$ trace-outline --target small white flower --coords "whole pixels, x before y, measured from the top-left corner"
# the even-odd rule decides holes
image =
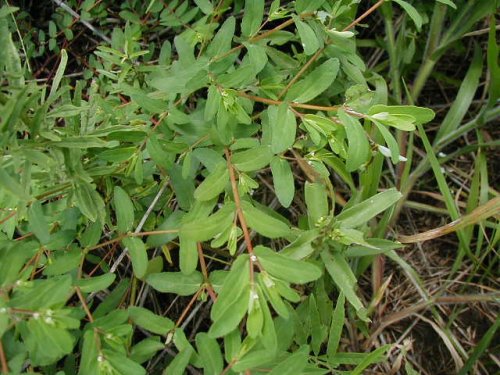
[[[321,22],[324,23],[329,16],[330,18],[330,14],[328,12],[322,11],[321,11],[317,12],[317,14],[318,20],[319,18]]]
[[[265,277],[263,278],[264,282],[264,283],[267,288],[271,288],[275,286],[275,284],[273,280],[269,277]]]
[[[40,314],[38,312],[34,312],[36,313],[33,313],[33,319],[38,320],[40,318]]]
[[[252,262],[256,262],[257,260],[257,256],[253,255],[250,257],[250,258]]]
[[[384,146],[380,145],[378,145],[378,148],[381,154],[386,157],[391,157],[391,153],[390,149]]]
[[[166,335],[165,345],[167,345],[171,343],[173,339],[174,336],[173,332],[168,332],[167,337]]]
[[[439,152],[437,156],[441,158],[448,156],[445,154],[446,153],[441,152]]]
[[[254,290],[252,290],[250,296],[251,300],[258,300],[259,298],[259,297],[258,293]]]
[[[388,119],[390,114],[387,112],[381,112],[370,116],[373,117],[371,118],[378,120],[384,120]]]
[[[104,363],[105,359],[103,355],[98,355],[97,357],[97,361],[102,363],[103,361]]]
[[[49,325],[54,325],[55,323],[52,317],[48,316],[47,315],[44,319],[44,322]]]

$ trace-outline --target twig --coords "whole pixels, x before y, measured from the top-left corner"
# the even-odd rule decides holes
[[[3,346],[1,339],[0,340],[0,358],[1,370],[3,374],[7,374],[9,373],[9,369]]]
[[[91,323],[94,322],[94,319],[86,302],[84,297],[83,296],[79,287],[75,287],[76,294],[77,294],[79,299],[86,314],[88,318]]]
[[[59,6],[74,17],[81,23],[98,36],[106,42],[110,44],[112,43],[111,39],[109,38],[87,21],[81,19],[80,15],[76,12],[63,1],[61,0],[52,0],[55,4]]]
[[[214,289],[209,280],[209,277],[206,264],[205,261],[202,247],[200,242],[198,242],[197,245],[199,259],[201,268],[205,283],[205,287],[213,302],[217,301],[217,296]]]
[[[256,256],[254,254],[252,242],[246,221],[241,207],[241,203],[234,168],[231,162],[231,155],[227,147],[224,152],[226,157],[234,199],[236,207],[237,216],[243,232],[247,250],[250,255],[250,276],[251,284],[253,284],[254,276],[253,264],[257,262]]]
[[[10,213],[4,218],[0,220],[0,225],[4,224],[7,221],[11,218],[16,215],[17,211],[17,210],[13,209],[15,210],[10,211],[12,212]]]
[[[289,105],[294,108],[308,109],[322,111],[335,111],[342,107],[342,105],[326,106],[302,103],[290,102]],[[247,98],[256,102],[259,102],[271,105],[279,105],[283,103],[283,101],[270,99],[249,94],[241,91],[236,91],[237,95],[243,97]]]

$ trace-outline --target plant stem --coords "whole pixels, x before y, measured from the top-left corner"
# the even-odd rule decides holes
[[[0,340],[0,358],[1,370],[3,374],[7,374],[9,373],[9,369],[3,346],[1,339]]]
[[[217,298],[217,294],[215,292],[212,285],[209,280],[209,277],[207,268],[204,257],[203,250],[202,246],[200,242],[198,242],[197,245],[198,254],[201,268],[205,283],[205,287],[213,302],[216,302]]]

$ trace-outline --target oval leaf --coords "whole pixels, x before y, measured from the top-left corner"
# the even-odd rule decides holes
[[[275,277],[292,283],[303,284],[318,279],[323,274],[320,268],[313,264],[305,261],[291,259],[268,248],[263,246],[258,246],[254,248],[254,252],[265,271]]]
[[[270,162],[273,156],[270,146],[265,145],[232,154],[231,160],[232,164],[239,170],[244,172],[255,171],[259,170],[267,166]]]
[[[172,293],[183,296],[191,295],[197,292],[203,280],[201,273],[196,271],[188,275],[186,275],[181,272],[166,272],[151,274],[146,277],[146,282],[155,289],[163,293]]]
[[[164,335],[168,332],[173,329],[175,325],[173,321],[169,319],[155,314],[149,310],[141,307],[132,306],[128,308],[129,314],[130,319],[136,324],[149,331],[156,334]]]
[[[135,277],[141,279],[145,274],[147,269],[148,263],[148,259],[145,245],[144,244],[141,239],[133,237],[127,237],[122,240],[123,245],[127,248],[132,262],[132,266]]]
[[[125,233],[131,230],[134,222],[134,207],[132,202],[125,190],[118,186],[115,186],[114,190],[114,194],[113,201],[115,207],[116,213],[117,225],[119,232]]]
[[[275,190],[276,195],[279,201],[283,207],[289,207],[294,197],[295,193],[295,187],[293,174],[289,163],[285,160],[279,157],[274,157],[271,161],[270,165],[273,178],[273,182]]]
[[[292,87],[287,96],[287,100],[289,100],[300,103],[304,103],[310,101],[325,91],[336,79],[339,69],[339,61],[336,57],[328,60],[316,68],[302,80]]]
[[[225,163],[221,163],[217,165],[217,166],[197,188],[194,193],[194,196],[196,200],[206,201],[216,197],[223,191],[226,185],[229,180],[229,171]]]
[[[251,203],[244,201],[241,202],[244,215],[248,225],[253,229],[260,234],[269,238],[285,237],[290,234],[290,230],[289,226],[280,220],[273,217],[255,207]]]

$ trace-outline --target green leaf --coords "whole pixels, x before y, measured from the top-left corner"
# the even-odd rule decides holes
[[[234,17],[229,17],[223,24],[207,48],[207,56],[214,57],[220,55],[230,50],[232,41],[234,35],[236,22]]]
[[[27,201],[31,198],[25,193],[26,189],[22,187],[17,180],[13,178],[8,174],[3,166],[0,166],[0,187],[21,200]]]
[[[66,275],[53,277],[43,280],[36,280],[26,285],[17,286],[10,300],[9,305],[16,308],[34,311],[42,309],[52,309],[60,307],[66,303],[73,293],[72,282],[71,276],[68,274],[64,274]]]
[[[274,106],[270,106],[268,110],[269,122],[271,125],[271,151],[276,154],[283,152],[292,147],[295,141],[296,129],[296,123],[295,116],[289,107],[287,103],[283,103],[278,107]]]
[[[329,88],[336,79],[339,69],[339,61],[337,58],[333,58],[326,61],[316,68],[303,79],[294,85],[290,90],[286,98],[288,100],[300,103],[305,103],[310,101],[315,98]]]
[[[220,163],[204,180],[196,189],[194,193],[194,197],[198,200],[205,201],[210,200],[218,196],[224,189],[229,180],[229,171],[227,167],[226,163]]]
[[[147,309],[140,307],[131,306],[128,309],[130,319],[136,324],[149,331],[153,333],[161,335],[165,335],[175,327],[175,325],[173,321],[165,317],[159,316]]]
[[[332,318],[331,323],[329,334],[327,350],[327,355],[330,360],[333,356],[337,353],[339,346],[345,319],[345,297],[343,293],[340,293],[336,303]]]
[[[307,12],[313,12],[317,10],[325,1],[326,0],[296,0],[295,3],[295,8],[297,13],[299,14]]]
[[[69,272],[78,268],[82,260],[83,254],[80,250],[76,249],[68,252],[59,252],[55,254],[51,261],[46,267],[43,272],[44,275],[49,276],[60,275]]]
[[[221,374],[223,369],[223,358],[220,349],[219,345],[215,338],[210,337],[207,333],[201,332],[196,335],[196,344],[199,355],[203,363],[204,374],[217,375]]]
[[[347,228],[354,228],[364,224],[380,213],[391,207],[394,203],[395,204],[403,195],[394,188],[391,188],[357,204],[342,211],[336,218],[341,224],[342,227]]]
[[[114,281],[116,277],[116,273],[108,273],[94,277],[77,279],[75,282],[75,286],[78,286],[82,292],[86,293],[90,293],[100,291],[105,289],[111,285]]]
[[[198,259],[197,246],[198,246],[197,241],[193,239],[186,235],[180,234],[179,239],[179,252],[180,260],[179,264],[181,272],[186,275],[192,274],[196,268],[198,263]]]
[[[85,182],[81,182],[76,184],[74,192],[75,192],[75,196],[76,205],[80,210],[90,221],[94,222],[101,217],[104,210],[104,203],[101,197],[97,192],[94,187],[90,184]]]
[[[260,234],[269,238],[285,237],[290,234],[290,229],[288,225],[281,221],[269,215],[258,208],[254,207],[251,203],[242,200],[241,205],[246,221],[249,227],[250,227]]]
[[[259,245],[254,248],[254,252],[265,271],[276,278],[297,284],[304,284],[315,280],[321,277],[322,273],[321,269],[315,265],[306,261],[291,259],[272,250],[266,247]]]
[[[246,37],[250,37],[254,35],[259,29],[261,25],[263,19],[264,11],[264,0],[254,0],[250,1],[246,1],[243,16],[241,23],[241,27],[242,35]]]
[[[103,349],[102,354],[103,352],[104,359],[112,366],[114,371],[122,375],[146,375],[146,370],[142,366],[130,359],[120,352],[118,352],[106,349]]]
[[[201,273],[196,271],[188,275],[186,275],[181,272],[166,272],[151,274],[147,276],[145,281],[155,289],[163,293],[172,293],[183,296],[191,295],[197,292],[203,282],[203,277]]]
[[[208,89],[207,98],[205,105],[204,113],[204,117],[205,121],[209,121],[213,119],[217,113],[222,99],[222,97],[216,85],[210,85]]]
[[[399,105],[390,106],[379,104],[371,106],[367,114],[371,116],[380,113],[386,113],[390,115],[403,115],[410,116],[414,118],[416,123],[420,124],[424,124],[429,122],[434,119],[435,115],[434,111],[430,109],[416,106],[408,105]]]
[[[168,230],[174,230],[178,229],[181,225],[181,220],[185,213],[180,210],[176,210],[168,215],[168,216],[156,229],[157,231]],[[149,248],[159,247],[173,240],[178,237],[178,233],[166,233],[164,234],[157,234],[149,236],[146,242]]]
[[[36,201],[31,204],[28,213],[29,225],[29,229],[33,232],[40,242],[42,244],[46,244],[50,241],[49,225],[43,212],[42,206],[40,201]]]
[[[418,31],[420,31],[422,26],[423,21],[422,18],[418,12],[412,5],[407,2],[403,0],[391,0],[398,4],[403,8],[413,21]]]
[[[373,122],[379,131],[382,135],[391,153],[391,159],[394,164],[396,164],[399,162],[400,152],[399,146],[396,140],[388,130],[381,124],[377,121],[373,121]]]
[[[57,147],[75,149],[102,148],[109,148],[116,147],[119,143],[116,141],[105,141],[100,138],[93,136],[76,136],[72,137],[66,137],[59,141],[49,142],[48,144],[52,146]],[[59,113],[53,117],[70,117],[65,113]],[[72,116],[79,114],[81,112],[80,107],[77,112],[74,113],[69,111],[67,113],[71,113]]]
[[[213,12],[214,8],[213,9],[213,4],[208,0],[194,0],[195,3],[200,9],[204,14],[209,15]]]
[[[225,279],[217,300],[214,304],[211,311],[211,317],[214,322],[210,328],[209,333],[210,337],[218,337],[223,336],[236,328],[247,311],[250,292],[249,284],[250,284],[250,267],[248,255],[240,255],[234,262],[229,273]]]
[[[256,349],[247,353],[242,357],[238,359],[236,363],[232,366],[232,370],[236,371],[237,373],[241,373],[248,369],[262,367],[266,367],[274,360],[276,355],[275,352],[267,349]]]
[[[61,49],[61,59],[59,65],[52,81],[51,87],[48,99],[46,100],[49,100],[54,97],[55,97],[61,81],[63,77],[66,66],[68,61],[68,57],[67,53],[65,49]]]
[[[137,151],[136,147],[121,147],[114,149],[106,150],[98,154],[98,158],[107,161],[115,163],[119,163],[127,160],[131,158]]]
[[[320,47],[320,43],[313,29],[306,23],[300,20],[300,18],[296,16],[293,16],[294,21],[297,28],[298,33],[301,40],[302,46],[306,55],[311,55],[315,53]]]
[[[225,307],[222,311],[217,319],[213,319],[214,321],[209,330],[210,337],[221,337],[229,333],[237,327],[247,312],[248,306],[248,301],[250,297],[250,288],[248,284],[246,284],[240,294],[239,293],[233,301],[225,301],[225,305],[219,305]]]
[[[131,230],[134,222],[134,206],[129,196],[124,189],[116,185],[114,189],[113,202],[115,207],[116,213],[117,225],[119,232],[125,233]]]
[[[253,287],[250,295],[246,325],[247,332],[249,337],[253,338],[260,337],[264,322],[264,316],[261,305],[263,303],[267,303],[263,297],[261,298],[259,293],[254,290],[259,288],[257,287]]]
[[[38,318],[31,318],[24,324],[19,324],[20,331],[29,354],[30,361],[33,366],[44,366],[49,365],[59,360],[72,351],[76,340],[67,330],[55,326],[54,322],[50,323],[52,318],[45,316],[41,316]]]
[[[94,330],[86,330],[83,335],[83,343],[81,353],[82,353],[80,362],[79,375],[91,375],[99,373],[97,358],[99,354],[97,346],[95,344],[97,339],[97,332]]]
[[[308,345],[303,345],[297,350],[292,354],[273,368],[269,375],[291,375],[300,374],[304,370],[308,363],[309,351],[310,350]]]
[[[366,315],[366,311],[361,301],[355,292],[356,280],[355,276],[342,254],[336,253],[332,253],[328,250],[321,251],[321,257],[329,274],[334,282],[345,296],[346,298],[356,311],[359,318],[364,321],[369,321]]]
[[[304,192],[305,190],[305,201],[307,208],[308,217],[309,221],[309,228],[314,229],[316,225],[323,218],[327,218],[329,209],[328,202],[328,198],[325,186],[321,183],[314,183],[306,182]]]
[[[245,172],[256,171],[261,169],[267,166],[270,162],[273,156],[273,152],[271,151],[271,147],[266,145],[262,145],[254,148],[243,151],[236,152],[232,155],[231,160],[232,164],[240,171]]]
[[[258,273],[257,279],[260,287],[267,299],[271,304],[274,310],[281,316],[286,319],[288,319],[289,315],[288,309],[281,297],[274,281],[266,272]]]
[[[382,346],[367,354],[363,359],[354,369],[351,374],[354,375],[362,375],[367,367],[375,363],[378,363],[384,360],[385,355],[393,345],[387,344]]]
[[[147,268],[148,262],[148,258],[145,245],[141,239],[134,237],[127,237],[122,240],[122,244],[128,249],[132,263],[133,270],[135,277],[141,279],[145,276]]]
[[[359,121],[346,114],[343,110],[339,110],[338,115],[344,126],[349,145],[346,166],[347,170],[350,172],[356,171],[358,169],[369,160],[371,154],[370,147],[365,131]]]
[[[276,195],[279,201],[283,207],[289,207],[293,200],[295,193],[295,185],[293,173],[289,164],[286,160],[276,156],[270,161],[271,170],[273,178],[273,183],[275,190]]]
[[[453,2],[452,0],[436,0],[436,1],[449,6],[454,9],[457,9],[457,7]]]
[[[232,224],[235,213],[235,206],[233,202],[228,202],[214,214],[209,217],[187,222],[182,225],[180,229],[180,235],[194,241],[205,241],[214,238],[217,234],[221,233]]]
[[[138,363],[143,363],[149,360],[159,351],[165,348],[165,345],[160,341],[158,336],[152,336],[154,337],[147,338],[139,342],[132,347],[130,353],[130,358],[134,361]]]
[[[163,375],[185,375],[185,370],[189,362],[194,351],[193,347],[187,347],[180,351],[174,358],[163,372]]]
[[[224,350],[224,357],[227,363],[229,363],[236,357],[239,352],[241,348],[241,339],[239,330],[235,329],[228,334],[224,336],[224,340],[223,344]]]
[[[304,231],[291,243],[284,248],[281,253],[289,258],[298,260],[303,259],[307,257],[313,253],[315,249],[313,246],[313,241],[319,237],[319,230],[316,228],[308,231]]]
[[[474,51],[474,55],[470,66],[464,78],[463,79],[457,94],[449,110],[441,124],[435,137],[434,144],[436,142],[459,127],[466,114],[468,113],[473,99],[479,86],[480,80],[483,70],[483,61],[480,48],[476,46]]]

